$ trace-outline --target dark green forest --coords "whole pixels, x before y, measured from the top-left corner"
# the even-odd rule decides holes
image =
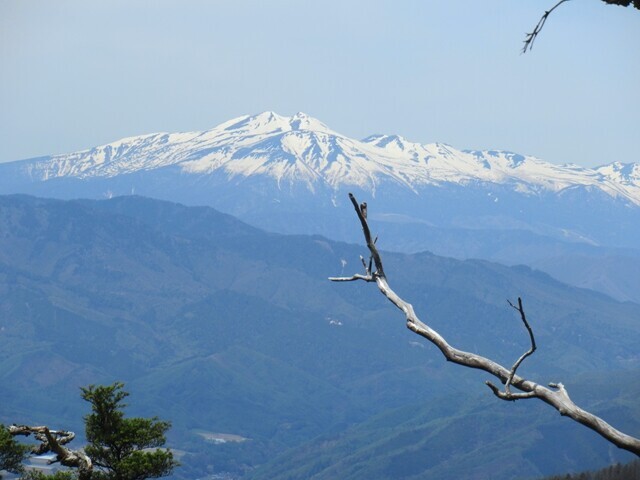
[[[557,475],[546,477],[542,480],[636,480],[640,479],[640,460],[636,460],[627,464],[616,464],[599,470],[582,472],[574,474]]]

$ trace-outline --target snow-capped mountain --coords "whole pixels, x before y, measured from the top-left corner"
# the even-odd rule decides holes
[[[558,192],[577,187],[597,189],[612,197],[640,205],[640,165],[613,163],[593,170],[575,165],[555,165],[536,158],[502,151],[462,151],[444,144],[422,144],[410,142],[397,135],[373,135],[360,141],[335,132],[321,122],[302,113],[286,118],[270,111],[256,115],[236,118],[204,132],[174,133],[159,133],[127,138],[88,150],[14,163],[15,167],[33,181],[47,181],[57,178],[74,178],[78,179],[107,178],[176,166],[182,175],[200,176],[223,173],[230,178],[263,176],[273,178],[280,189],[302,184],[314,192],[320,185],[336,190],[342,187],[357,187],[375,196],[381,184],[392,182],[418,193],[423,186],[464,185],[479,183],[504,185],[525,195],[534,195],[543,192]]]
[[[397,135],[373,135],[358,141],[334,131],[323,123],[302,113],[287,117],[267,111],[258,115],[235,118],[204,132],[160,133],[132,137],[83,151],[0,164],[0,193],[28,193],[42,196],[68,198],[137,194],[195,205],[209,205],[258,226],[283,233],[318,233],[337,239],[359,241],[359,230],[353,226],[353,216],[346,192],[354,192],[359,199],[370,201],[369,215],[384,227],[390,248],[416,251],[424,249],[451,256],[521,259],[521,252],[535,237],[538,250],[543,243],[548,250],[561,242],[636,248],[640,243],[640,164],[613,163],[593,169],[572,165],[555,165],[536,158],[503,151],[465,151],[441,143],[425,144],[411,142]]]

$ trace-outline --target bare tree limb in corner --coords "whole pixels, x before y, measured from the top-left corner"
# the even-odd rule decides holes
[[[546,22],[550,14],[558,7],[569,0],[560,0],[550,9],[544,13],[535,27],[532,32],[526,34],[523,48],[521,52],[526,54],[527,50],[531,51],[535,40]],[[622,6],[626,7],[630,5],[640,10],[640,0],[602,0],[605,4]]]
[[[526,34],[522,51],[522,53],[526,53],[527,51],[532,49],[536,38],[544,26],[550,14],[558,7],[569,0],[561,0],[552,7],[552,8],[544,13],[535,27],[532,32]]]
[[[84,452],[71,450],[64,446],[75,438],[75,433],[68,431],[62,431],[50,430],[45,426],[11,425],[9,429],[10,434],[14,436],[20,435],[25,436],[33,435],[41,444],[33,446],[31,452],[36,455],[41,455],[50,451],[56,454],[56,460],[48,462],[51,463],[60,462],[63,466],[78,468],[79,480],[88,480],[91,478],[93,469],[92,461]]]
[[[375,282],[384,296],[405,314],[407,328],[431,342],[440,350],[447,360],[466,367],[482,370],[492,375],[505,385],[504,392],[490,382],[485,382],[498,398],[509,401],[530,398],[537,398],[550,405],[560,413],[593,430],[618,447],[640,456],[640,440],[617,430],[600,418],[580,408],[571,400],[567,391],[561,383],[549,383],[549,388],[518,376],[516,370],[525,358],[533,353],[536,347],[533,332],[526,318],[521,299],[518,300],[518,307],[512,305],[519,313],[531,339],[531,348],[517,360],[510,370],[488,358],[452,347],[439,333],[420,320],[411,305],[396,294],[389,285],[384,270],[380,254],[372,237],[367,220],[364,216],[360,206],[353,195],[348,195],[359,218],[370,255],[369,264],[361,257],[365,272],[348,277],[331,277],[330,280],[338,282],[362,280],[368,282]],[[517,393],[510,392],[512,387],[520,391]]]

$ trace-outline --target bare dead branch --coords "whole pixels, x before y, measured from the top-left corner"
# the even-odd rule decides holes
[[[366,263],[363,256],[359,256],[365,272],[365,275],[359,274],[355,274],[350,277],[330,277],[329,281],[340,282],[362,280],[369,282],[376,281],[376,277],[384,277],[384,272],[380,258],[375,243],[377,242],[378,236],[372,241],[369,227],[366,218],[366,203],[360,205],[350,192],[349,197],[360,220],[366,242],[369,248],[370,254],[368,266]],[[374,264],[376,268],[376,272],[371,272]],[[365,210],[363,215],[363,205]]]
[[[25,436],[33,435],[41,444],[33,446],[31,450],[33,454],[40,455],[50,451],[56,454],[56,460],[48,462],[51,463],[59,462],[64,466],[78,468],[79,480],[90,480],[93,469],[92,461],[84,452],[72,450],[64,446],[75,438],[75,433],[68,431],[49,430],[46,426],[13,425],[9,427],[9,433],[14,436],[20,435]]]
[[[570,0],[560,0],[549,10],[544,13],[535,27],[532,32],[526,34],[523,48],[521,53],[525,53],[532,50],[534,42],[544,25],[550,14],[563,3]],[[640,11],[640,0],[602,0],[605,4],[627,7],[631,5]]]
[[[329,277],[329,280],[335,282],[347,282],[351,281],[362,280],[367,282],[371,282],[375,281],[373,277],[370,275],[354,274],[353,276],[349,277]]]
[[[503,400],[508,401],[513,401],[521,399],[535,398],[537,393],[531,392],[513,393],[509,391],[502,391],[490,381],[486,381],[485,383],[492,391],[497,397]]]
[[[512,394],[510,387],[517,370],[520,365],[524,360],[526,358],[534,353],[536,349],[535,337],[526,317],[521,298],[518,296],[518,306],[515,306],[511,301],[507,300],[510,306],[519,312],[522,321],[529,334],[531,345],[530,349],[520,356],[511,369],[510,374],[505,384],[505,390],[504,395],[498,395],[496,387],[489,382],[486,383],[498,397],[506,400],[513,400],[533,397],[529,393],[525,394]]]
[[[412,306],[393,291],[389,285],[383,267],[381,257],[371,236],[367,220],[362,214],[360,206],[353,195],[348,194],[361,224],[366,243],[376,268],[375,273],[357,274],[350,277],[333,277],[329,280],[339,282],[361,280],[369,282],[375,281],[382,294],[405,315],[407,328],[434,344],[442,353],[446,360],[470,368],[482,370],[492,375],[506,385],[518,389],[519,393],[512,393],[509,388],[503,392],[490,382],[486,383],[496,396],[505,400],[514,400],[528,398],[537,398],[550,405],[560,413],[593,430],[617,446],[640,456],[640,440],[619,431],[595,415],[580,408],[571,400],[562,383],[550,383],[548,388],[519,376],[516,371],[524,359],[535,351],[536,347],[533,332],[528,322],[520,298],[516,310],[520,311],[521,318],[530,336],[531,348],[517,360],[513,367],[509,369],[486,357],[452,347],[440,334],[418,318]]]
[[[526,34],[523,48],[521,52],[523,54],[527,52],[527,50],[531,51],[536,38],[544,26],[550,14],[558,7],[569,0],[561,0],[552,7],[552,8],[544,13],[535,27],[532,32]]]

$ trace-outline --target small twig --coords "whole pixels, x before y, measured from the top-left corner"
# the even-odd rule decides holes
[[[569,0],[561,0],[549,10],[544,13],[537,24],[532,32],[526,34],[526,37],[524,41],[524,45],[521,53],[526,54],[527,50],[531,51],[536,38],[544,26],[545,23],[550,14],[559,6]]]
[[[505,385],[505,390],[507,394],[511,395],[510,388],[511,382],[512,382],[518,368],[525,358],[526,358],[534,353],[536,349],[536,345],[534,335],[532,330],[526,318],[525,312],[522,303],[522,299],[518,296],[518,305],[517,307],[508,300],[509,305],[520,313],[521,318],[529,334],[531,345],[530,349],[526,352],[516,361],[511,370],[511,374],[509,376]]]
[[[376,280],[370,275],[355,274],[350,277],[331,277],[327,278],[331,281],[336,282],[347,282],[351,281],[362,280],[366,282],[373,282]]]
[[[508,401],[513,401],[521,399],[533,398],[537,397],[535,391],[519,393],[512,393],[510,388],[517,371],[523,360],[534,353],[536,349],[536,345],[533,332],[526,318],[526,315],[522,303],[522,299],[518,296],[518,306],[515,306],[511,301],[507,300],[510,306],[519,312],[522,320],[529,334],[531,345],[529,350],[519,357],[512,367],[505,383],[505,388],[504,393],[490,381],[485,381],[486,384],[498,398]]]
[[[360,259],[364,269],[367,275],[369,275],[371,267],[367,268],[367,265],[363,256],[361,255],[360,254]]]

